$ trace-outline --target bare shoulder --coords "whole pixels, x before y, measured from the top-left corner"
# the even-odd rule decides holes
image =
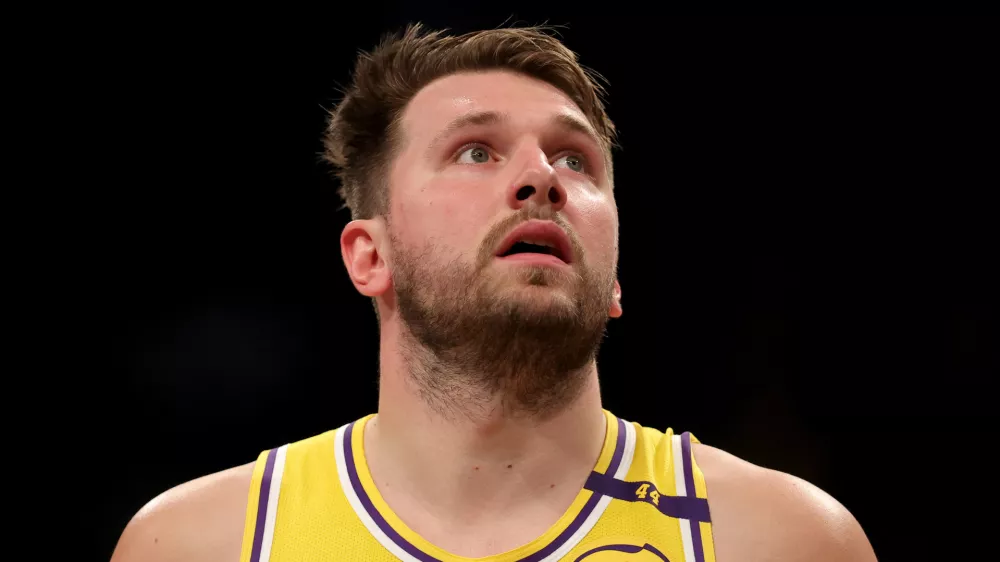
[[[721,562],[736,560],[751,562],[771,560],[829,562],[874,562],[876,558],[868,539],[855,517],[838,501],[816,486],[795,476],[757,466],[719,449],[697,443],[694,447],[695,459],[705,477],[713,523],[713,533],[717,559]]]
[[[112,557],[112,562],[136,562],[203,561],[238,562],[240,555],[245,515],[254,462],[189,481],[164,492],[142,507],[129,522],[121,536]]]

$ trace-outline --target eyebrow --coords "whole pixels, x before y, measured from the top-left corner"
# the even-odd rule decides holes
[[[508,123],[511,119],[509,114],[495,111],[481,111],[470,113],[457,117],[436,134],[429,146],[432,150],[442,143],[449,137],[458,131],[469,127],[501,124]],[[558,114],[549,121],[552,125],[567,132],[584,135],[599,148],[603,146],[593,128],[586,122],[574,116],[567,114]]]
[[[599,148],[603,148],[604,144],[599,139],[592,126],[576,117],[568,114],[558,114],[552,119],[552,123],[559,128],[572,133],[582,134],[587,137]]]
[[[449,137],[458,131],[466,128],[475,126],[494,125],[504,123],[510,120],[509,114],[491,111],[476,112],[468,113],[458,117],[449,123],[446,127],[436,134],[429,146],[432,150],[442,143]]]

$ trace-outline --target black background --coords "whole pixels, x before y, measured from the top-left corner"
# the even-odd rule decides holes
[[[253,460],[261,450],[319,433],[376,410],[377,329],[369,301],[355,292],[344,270],[337,240],[350,215],[340,207],[330,172],[319,160],[321,132],[359,49],[372,49],[381,35],[413,21],[465,31],[513,22],[565,24],[562,39],[610,83],[609,111],[625,149],[615,154],[624,317],[612,321],[599,360],[605,408],[633,422],[683,431],[753,462],[807,478],[844,503],[864,526],[880,560],[950,559],[979,550],[995,482],[985,454],[993,445],[996,362],[993,229],[996,150],[986,26],[970,20],[690,19],[612,6],[595,13],[577,3],[527,9],[471,3],[411,6],[370,3],[363,6],[290,11],[248,10],[210,17],[197,11],[118,14],[128,23],[95,26],[63,53],[76,72],[64,78],[60,90],[76,117],[73,133],[52,141],[85,156],[78,172],[87,268],[77,272],[86,311],[67,327],[88,349],[86,429],[93,511],[85,520],[98,559],[107,559],[130,516],[153,496],[188,479]]]

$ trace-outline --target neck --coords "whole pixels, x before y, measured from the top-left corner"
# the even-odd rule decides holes
[[[378,413],[365,427],[365,450],[370,469],[380,490],[389,489],[397,500],[423,506],[426,516],[467,525],[494,519],[500,514],[516,515],[518,511],[541,502],[554,502],[560,515],[579,491],[596,462],[604,442],[606,423],[600,397],[596,363],[591,361],[579,375],[582,386],[573,399],[554,411],[511,416],[502,396],[481,397],[474,409],[464,409],[460,415],[437,408],[413,382],[408,354],[400,353],[393,334],[383,332],[380,359],[380,388]],[[469,396],[469,390],[454,389]]]

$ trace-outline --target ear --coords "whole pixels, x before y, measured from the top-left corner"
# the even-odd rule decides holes
[[[616,318],[621,317],[623,312],[621,304],[621,289],[619,281],[616,279],[614,283],[615,287],[613,301],[609,310],[609,316],[612,318]]]
[[[351,281],[360,293],[369,297],[375,297],[384,294],[391,286],[391,272],[385,259],[380,250],[386,237],[384,222],[378,219],[356,220],[347,224],[342,233],[340,241],[342,257]]]

